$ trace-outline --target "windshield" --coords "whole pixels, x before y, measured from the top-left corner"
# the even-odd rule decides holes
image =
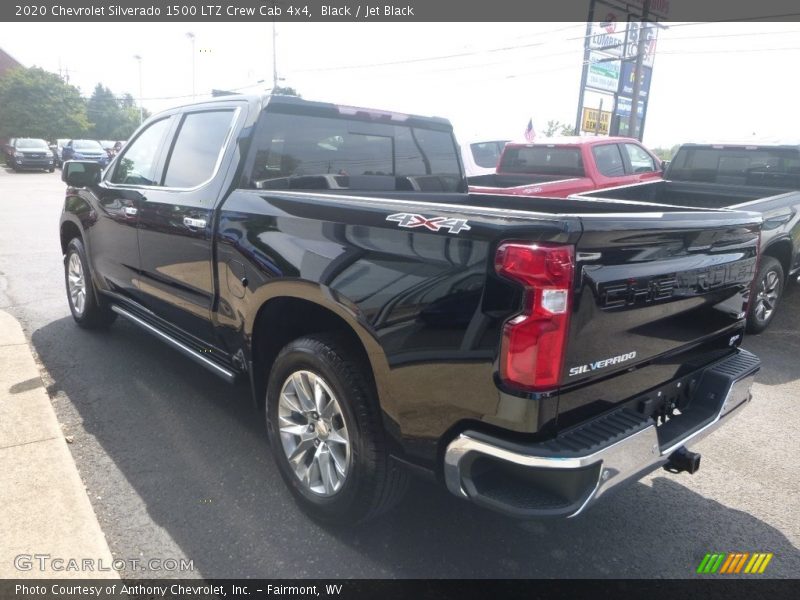
[[[800,150],[795,148],[763,148],[743,146],[739,147],[687,147],[680,149],[669,167],[669,179],[736,185],[759,186],[779,188],[800,188]]]
[[[470,147],[474,161],[479,167],[488,168],[496,168],[498,160],[507,141],[502,141],[490,141],[470,144]]]
[[[75,150],[86,151],[95,151],[102,152],[103,150],[102,146],[96,141],[92,140],[77,140],[73,142],[73,147]]]
[[[22,150],[50,150],[47,142],[41,139],[17,139],[15,146],[16,148]]]
[[[584,170],[580,148],[552,147],[544,146],[531,146],[507,147],[497,170],[504,173],[517,173],[580,177],[584,175]]]
[[[463,178],[454,141],[451,132],[410,126],[399,123],[381,123],[343,117],[329,117],[269,112],[254,140],[256,148],[250,186],[262,189],[338,189],[384,191],[426,191],[449,192],[462,191]]]

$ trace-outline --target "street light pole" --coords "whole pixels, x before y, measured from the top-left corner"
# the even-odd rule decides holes
[[[140,126],[143,121],[143,108],[142,101],[143,97],[142,90],[142,56],[137,54],[132,57],[138,62],[139,76],[139,102],[140,122]]]
[[[195,77],[196,73],[195,66],[195,34],[192,32],[187,32],[186,35],[191,41],[192,55],[192,100],[195,101],[195,91],[196,87],[195,84],[196,80]]]
[[[273,19],[272,28],[272,39],[273,61],[273,93],[278,84],[277,64],[276,49],[276,25]]]

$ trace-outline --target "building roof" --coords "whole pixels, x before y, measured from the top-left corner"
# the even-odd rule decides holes
[[[22,66],[19,62],[1,48],[0,49],[0,78],[8,71],[14,68]]]

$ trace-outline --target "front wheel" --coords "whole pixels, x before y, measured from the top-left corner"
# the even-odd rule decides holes
[[[362,522],[387,510],[401,498],[407,483],[407,474],[401,467],[390,460],[379,409],[372,387],[362,374],[367,366],[355,359],[347,344],[335,337],[316,336],[301,338],[289,343],[279,354],[271,370],[266,401],[267,425],[272,453],[282,476],[300,507],[313,518],[336,526]]]
[[[766,329],[773,318],[784,287],[784,274],[782,266],[778,260],[769,256],[762,256],[761,263],[756,279],[747,317],[747,331],[754,334],[761,333]]]
[[[92,281],[85,250],[81,240],[77,238],[73,238],[68,245],[64,263],[65,271],[65,281],[69,306],[71,312],[74,319],[79,326],[89,329],[98,329],[110,326],[116,318],[116,314],[105,304],[101,304]]]

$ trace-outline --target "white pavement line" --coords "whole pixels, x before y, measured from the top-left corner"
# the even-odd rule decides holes
[[[112,569],[113,558],[93,510],[57,420],[36,364],[19,323],[8,313],[0,310],[0,529],[2,536],[0,547],[0,578],[118,578],[118,573]],[[48,559],[36,558],[46,554]],[[90,563],[94,570],[87,570]]]

